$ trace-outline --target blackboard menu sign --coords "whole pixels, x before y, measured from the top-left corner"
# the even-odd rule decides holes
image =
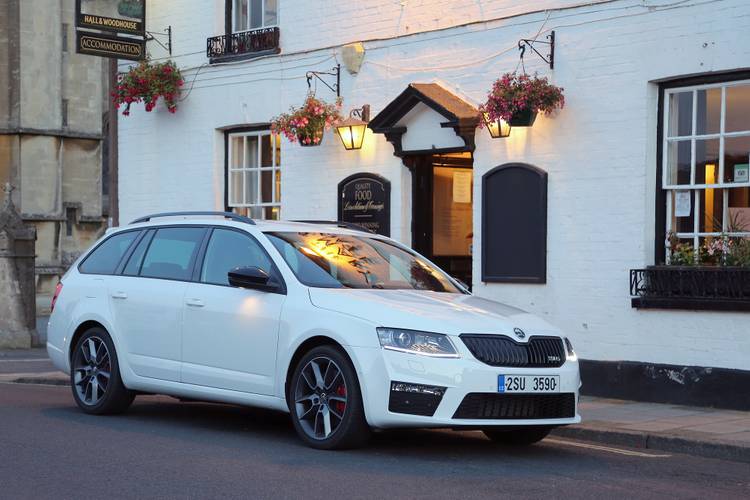
[[[390,237],[390,182],[379,175],[368,173],[360,173],[349,176],[338,184],[338,219],[344,222],[355,223],[375,233]]]

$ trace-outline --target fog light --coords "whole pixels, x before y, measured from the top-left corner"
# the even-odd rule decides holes
[[[437,396],[443,396],[446,389],[445,387],[416,384],[392,381],[391,384],[391,391],[396,392],[404,392],[426,394]]]
[[[445,387],[435,386],[420,384],[413,384],[404,382],[392,381],[390,389],[389,407],[388,408],[390,412],[425,416],[433,416],[441,401],[446,389]]]

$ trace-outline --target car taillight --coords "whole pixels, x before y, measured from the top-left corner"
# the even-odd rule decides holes
[[[62,290],[63,286],[62,282],[58,282],[56,286],[54,294],[51,302],[50,311],[51,312],[53,311],[57,300]]]

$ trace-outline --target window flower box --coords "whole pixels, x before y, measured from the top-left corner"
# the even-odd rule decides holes
[[[630,290],[633,308],[649,308],[728,311],[750,311],[750,267],[720,266],[701,266],[655,265],[640,269],[631,269],[630,274]]]

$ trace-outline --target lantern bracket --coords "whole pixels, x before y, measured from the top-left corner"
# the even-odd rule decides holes
[[[166,28],[165,32],[156,32],[146,31],[145,41],[156,41],[163,49],[167,50],[170,56],[172,55],[172,30],[171,25]],[[160,40],[155,37],[166,37],[166,45]]]
[[[546,37],[548,41],[545,41],[533,39],[521,39],[518,43],[518,47],[521,52],[519,56],[522,61],[527,47],[532,49],[531,50],[535,53],[546,63],[548,64],[551,70],[554,69],[555,30],[553,30]],[[534,45],[534,43],[548,45],[549,47],[549,52],[546,56],[539,52]]]
[[[365,122],[370,122],[370,104],[366,104],[359,108],[355,108],[350,111],[350,117],[357,117],[361,120]]]
[[[340,64],[338,64],[329,71],[307,71],[306,76],[308,88],[312,90],[312,83],[314,77],[321,82],[339,97],[340,97]],[[330,84],[323,79],[323,75],[328,76],[335,76],[337,82]]]

